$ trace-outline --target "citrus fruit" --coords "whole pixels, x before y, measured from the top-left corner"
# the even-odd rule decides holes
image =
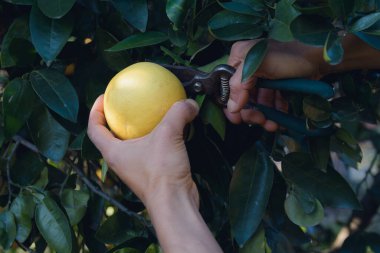
[[[104,111],[107,122],[112,132],[120,139],[131,139],[141,137],[151,132],[160,121],[169,109],[175,102],[186,98],[186,93],[180,81],[175,75],[165,68],[157,64],[148,62],[141,62],[129,66],[120,72],[111,80],[106,89],[104,99]]]

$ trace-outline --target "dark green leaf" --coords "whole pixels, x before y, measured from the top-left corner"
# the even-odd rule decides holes
[[[252,39],[257,38],[263,33],[263,29],[258,23],[260,22],[260,18],[248,15],[241,14],[237,14],[232,12],[227,11],[223,11],[218,13],[210,19],[208,24],[210,31],[214,37],[223,40],[231,41],[245,39]]]
[[[73,6],[75,4],[76,0],[37,0],[37,2],[38,6],[43,13],[45,15],[50,18],[58,19],[61,18],[68,13]]]
[[[19,158],[18,155],[16,161],[11,170],[11,177],[14,182],[22,186],[27,186],[33,184],[35,180],[39,177],[43,169],[44,165],[37,154],[29,150],[22,152]]]
[[[245,244],[257,229],[264,214],[272,186],[274,173],[272,161],[258,144],[257,147],[253,147],[243,154],[236,165],[230,185],[229,204],[228,208],[232,230],[234,237],[240,246]]]
[[[355,33],[366,29],[371,27],[373,25],[380,20],[380,12],[375,12],[377,13],[372,13],[362,17],[363,18],[358,19],[355,23],[354,22],[350,28],[350,32]]]
[[[355,4],[355,0],[328,0],[328,4],[333,12],[335,17],[347,19],[352,12],[354,8]]]
[[[32,115],[28,122],[28,125],[30,129],[31,135],[40,152],[45,156],[50,159],[54,161],[60,161],[65,154],[68,146],[69,141],[70,133],[66,130],[56,121],[54,119],[46,108],[42,108],[35,111]]]
[[[359,209],[360,205],[355,194],[349,185],[340,174],[333,169],[329,167],[326,173],[318,169],[313,166],[313,161],[310,155],[306,153],[295,152],[286,155],[282,162],[283,173],[287,180],[293,183],[304,191],[316,197],[323,205],[341,208],[346,208]]]
[[[262,16],[264,15],[256,10],[258,9],[251,8],[251,5],[241,2],[222,2],[218,1],[219,4],[226,10],[240,14],[243,14],[257,16]]]
[[[129,1],[121,0],[112,0],[114,3],[118,11],[120,11],[125,19],[134,27],[140,31],[145,32],[147,24],[148,18],[148,13],[147,0],[127,0]]]
[[[260,0],[232,0],[232,2],[239,3],[243,4],[250,7],[250,8],[254,10],[259,11],[265,10],[266,7],[264,1]]]
[[[52,110],[64,118],[69,120],[76,123],[78,112],[79,106],[79,102],[77,94],[70,81],[61,73],[57,71],[50,69],[40,69],[42,70],[33,71],[30,75],[30,80],[33,88],[42,101]]]
[[[332,65],[340,64],[343,59],[344,51],[342,44],[342,39],[335,31],[331,31],[328,35],[324,46],[323,56],[325,61]]]
[[[16,240],[22,243],[23,242],[27,239],[31,231],[32,227],[32,219],[34,215],[35,204],[31,195],[25,194],[21,192],[12,203],[10,210],[14,215],[16,221],[17,227],[17,231]]]
[[[6,1],[14,4],[23,5],[31,5],[33,4],[35,0],[4,0]]]
[[[331,104],[325,99],[319,96],[315,95],[309,95],[311,96],[306,96],[303,100],[303,110],[306,117],[316,122],[328,120],[331,116]]]
[[[290,25],[293,20],[300,14],[293,6],[294,1],[290,0],[282,0],[276,4],[275,17],[271,21],[271,25],[270,29],[269,34],[271,38],[276,40],[286,42],[294,40],[292,33],[290,29]]]
[[[129,248],[124,248],[116,250],[115,253],[142,253],[138,250],[133,248],[131,248],[127,247]]]
[[[161,43],[167,40],[168,36],[162,32],[148,31],[148,32],[137,34],[132,35],[121,41],[107,50],[107,51],[114,52],[130,49],[154,45]]]
[[[48,184],[49,179],[48,176],[48,169],[46,166],[42,171],[39,178],[38,179],[33,185],[33,186],[38,188],[42,190],[46,189],[45,188]]]
[[[261,226],[245,244],[239,251],[239,253],[267,253],[266,247],[267,249],[267,247],[265,235],[265,229],[262,227]]]
[[[4,133],[6,137],[10,137],[17,133],[22,127],[25,123],[31,114],[37,101],[37,97],[34,92],[29,82],[24,79],[16,78],[11,81],[6,87],[3,97],[3,104],[4,126]]]
[[[168,34],[171,43],[178,47],[182,47],[186,45],[187,41],[186,33],[184,31],[178,30],[169,29]]]
[[[14,38],[9,47],[9,51],[17,66],[26,67],[30,66],[34,63],[37,58],[37,54],[32,43],[29,40],[20,38]]]
[[[152,244],[146,249],[145,253],[161,253],[163,252],[160,247],[160,246],[156,244]]]
[[[39,10],[37,6],[33,6],[30,15],[30,30],[31,34],[32,42],[37,51],[43,59],[48,65],[56,58],[63,48],[68,40],[71,34],[73,27],[73,18],[69,15],[67,15],[61,19],[51,19],[47,17]]]
[[[265,56],[267,51],[268,42],[266,39],[262,39],[264,40],[261,40],[250,49],[245,58],[244,63],[242,75],[242,82],[244,82],[248,80],[257,70],[261,64]]]
[[[359,145],[358,144],[357,140],[346,130],[342,128],[341,128],[336,131],[334,135],[331,139],[331,150],[337,152],[340,157],[350,166],[357,168],[358,164],[362,161],[363,155],[363,154]]]
[[[144,230],[140,223],[138,223],[126,214],[119,211],[115,214],[108,218],[101,226],[96,233],[96,238],[101,241],[105,243],[115,244],[119,244],[125,241],[136,237],[143,236]]]
[[[367,34],[362,32],[358,32],[354,34],[359,37],[362,40],[368,44],[372,47],[378,50],[380,50],[380,37],[378,36]]]
[[[298,40],[304,43],[317,46],[322,46],[324,45],[329,32],[334,28],[326,19],[320,16],[314,15],[305,16],[307,15],[301,15],[296,18],[292,22],[290,27],[294,37]]]
[[[216,105],[207,99],[206,102],[202,107],[200,114],[204,123],[206,124],[210,124],[215,130],[221,138],[223,141],[225,137],[226,125],[226,120],[223,111]]]
[[[13,22],[9,28],[3,39],[1,47],[1,64],[2,68],[11,67],[16,65],[16,60],[12,55],[10,51],[10,46],[13,40],[18,38],[19,39],[29,39],[30,35],[28,22],[26,18],[18,18],[13,21]]]
[[[166,13],[170,21],[172,21],[175,27],[179,28],[178,27],[182,26],[185,17],[194,1],[190,0],[168,0],[166,3]]]
[[[14,216],[12,212],[8,211],[2,211],[0,214],[0,234],[2,234],[2,236],[0,236],[0,245],[6,250],[8,250],[12,245],[16,237],[16,225]]]
[[[120,71],[126,67],[131,64],[130,56],[128,55],[126,51],[122,52],[112,52],[104,51],[108,48],[109,48],[119,42],[118,41],[112,34],[111,34],[104,30],[100,28],[98,28],[96,34],[96,38],[98,45],[98,49],[108,67],[113,70],[118,72],[119,71]]]
[[[62,211],[54,201],[54,200],[47,196],[38,201],[35,213],[35,221],[37,225],[38,229],[43,237],[47,242],[50,247],[54,250],[60,253],[71,253],[73,244],[72,243],[71,233],[69,223],[67,219]]]
[[[102,156],[101,154],[89,138],[87,133],[83,139],[83,140],[81,148],[81,155],[84,159],[93,160],[97,160],[102,158]]]
[[[62,194],[61,197],[61,201],[62,205],[65,209],[70,221],[71,226],[78,224],[85,214],[87,207],[87,203],[89,199],[89,194],[87,191],[81,190],[65,189]]]
[[[314,161],[317,168],[322,170],[322,171],[326,172],[330,156],[330,137],[328,136],[322,136],[324,137],[318,136],[320,137],[309,137],[309,147],[313,160]]]

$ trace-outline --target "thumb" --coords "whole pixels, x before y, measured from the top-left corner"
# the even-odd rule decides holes
[[[191,122],[197,115],[199,111],[198,104],[194,100],[190,99],[179,101],[173,104],[172,106],[166,114],[159,125],[159,128],[169,128],[173,132],[182,134],[184,129],[185,125]]]

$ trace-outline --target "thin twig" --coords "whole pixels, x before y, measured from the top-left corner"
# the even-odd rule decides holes
[[[29,253],[35,253],[35,251],[34,251],[22,243],[18,241],[16,241],[17,245],[19,246],[25,251]]]
[[[12,138],[12,139],[17,142],[21,143],[22,145],[26,147],[32,151],[36,153],[40,153],[38,149],[35,145],[28,141],[23,138],[23,137],[17,135]]]

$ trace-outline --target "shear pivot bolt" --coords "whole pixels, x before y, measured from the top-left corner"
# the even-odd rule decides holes
[[[202,83],[198,82],[194,83],[194,84],[193,88],[195,92],[201,92],[203,90],[203,86]]]

